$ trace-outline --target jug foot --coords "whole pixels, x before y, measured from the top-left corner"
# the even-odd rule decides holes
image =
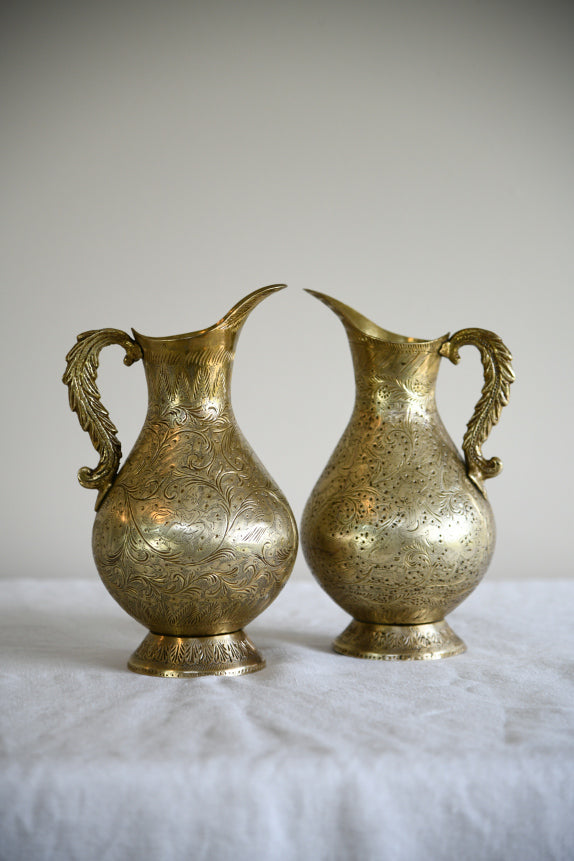
[[[402,660],[418,660],[443,658],[462,653],[466,650],[465,644],[452,630],[444,620],[426,624],[408,625],[394,625],[366,623],[354,620],[333,643],[333,647],[336,652],[350,656],[371,659]]]
[[[165,677],[193,677],[205,675],[239,675],[257,671],[265,667],[265,662],[243,630],[231,633],[207,636],[185,637],[149,633],[128,661],[128,668],[137,673]]]

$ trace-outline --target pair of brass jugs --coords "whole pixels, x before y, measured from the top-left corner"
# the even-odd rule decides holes
[[[80,468],[79,483],[98,490],[93,538],[94,559],[105,586],[123,609],[150,630],[127,664],[132,671],[157,676],[237,675],[258,670],[266,664],[243,630],[279,594],[294,566],[298,543],[296,522],[284,496],[264,469],[239,430],[230,402],[230,382],[237,337],[248,315],[259,302],[285,285],[272,285],[249,294],[211,328],[163,339],[112,329],[84,332],[68,354],[65,376],[71,406],[101,457],[96,469]],[[308,565],[321,586],[354,619],[333,644],[335,651],[357,657],[380,659],[429,659],[458,654],[466,648],[444,617],[473,591],[487,569],[495,544],[494,520],[482,483],[502,470],[499,458],[484,459],[480,449],[506,402],[513,377],[510,353],[496,334],[482,329],[467,329],[429,341],[392,334],[332,297],[309,290],[343,321],[351,347],[356,377],[356,402],[349,424],[310,496],[302,518],[301,540]],[[142,358],[149,391],[148,413],[134,448],[118,472],[122,448],[95,384],[100,350],[111,343],[123,346],[127,366]],[[458,363],[460,347],[471,343],[480,350],[485,383],[463,441],[464,462],[442,424],[435,404],[435,385],[441,356]]]

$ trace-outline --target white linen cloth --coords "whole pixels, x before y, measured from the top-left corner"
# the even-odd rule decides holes
[[[4,861],[166,859],[317,861],[360,860],[545,861],[574,858],[574,581],[485,582],[448,619],[469,648],[467,654],[438,661],[396,662],[362,660],[333,654],[329,644],[350,620],[314,582],[290,581],[274,604],[247,629],[268,662],[264,671],[244,676],[161,679],[129,673],[125,663],[146,632],[115,604],[95,575],[93,580],[0,580],[0,858]]]

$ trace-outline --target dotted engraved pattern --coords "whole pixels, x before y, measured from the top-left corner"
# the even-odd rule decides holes
[[[99,572],[110,593],[126,611],[154,632],[183,636],[204,636],[238,630],[260,613],[278,594],[293,567],[297,548],[296,526],[286,500],[265,471],[239,431],[229,402],[228,389],[233,349],[206,342],[199,337],[196,349],[169,349],[167,340],[143,351],[151,403],[142,432],[98,512],[94,526],[93,549]]]
[[[334,643],[335,650],[346,654],[375,659],[427,658],[438,657],[459,653],[465,650],[464,644],[454,633],[445,621],[440,621],[433,625],[391,627],[385,628],[374,626],[367,626],[363,623],[354,620]]]
[[[309,499],[302,520],[302,546],[312,572],[332,598],[359,621],[386,624],[418,624],[440,620],[475,588],[488,566],[494,547],[494,524],[489,503],[469,479],[464,464],[438,416],[434,394],[442,340],[434,342],[394,343],[371,338],[347,325],[356,370],[357,398],[351,420]]]
[[[437,645],[443,645],[444,639],[438,632],[424,634],[419,632],[407,634],[399,634],[389,631],[377,631],[373,634],[373,638],[383,647],[388,648],[403,648]]]

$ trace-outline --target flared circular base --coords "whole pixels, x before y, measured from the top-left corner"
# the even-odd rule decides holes
[[[232,633],[209,636],[193,637],[182,637],[149,633],[128,661],[128,668],[137,673],[165,677],[193,677],[207,675],[237,675],[255,672],[265,667],[265,662],[244,631],[240,630]]]
[[[339,653],[360,658],[384,660],[423,660],[444,658],[462,653],[466,650],[465,644],[452,630],[444,620],[427,624],[409,625],[391,625],[366,623],[353,620],[345,630],[333,643],[334,650]]]

